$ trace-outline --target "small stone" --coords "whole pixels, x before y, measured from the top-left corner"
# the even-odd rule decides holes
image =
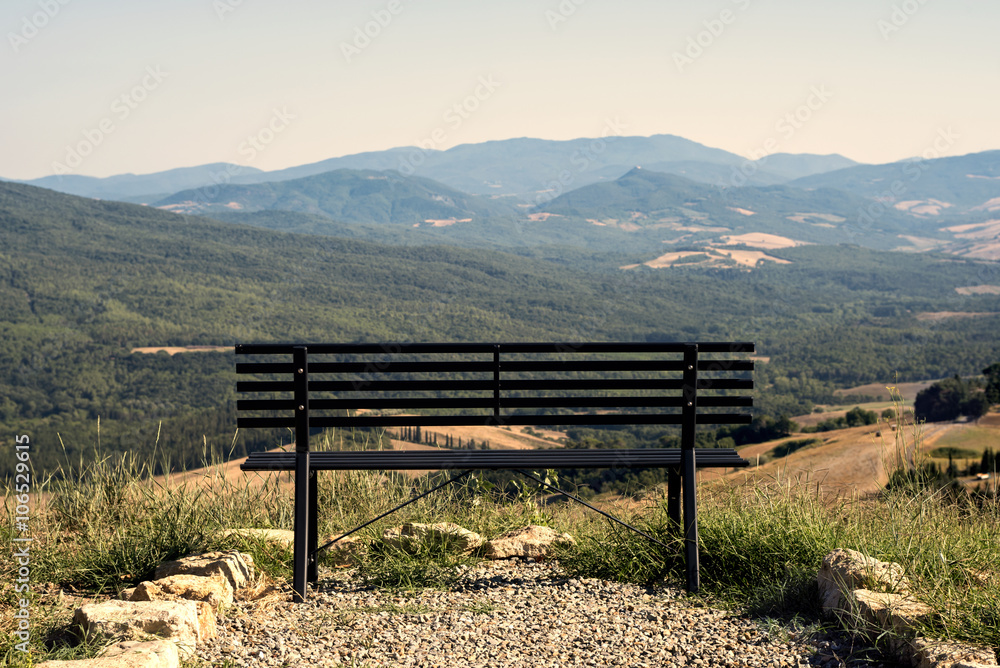
[[[233,588],[229,580],[220,574],[210,577],[186,574],[178,574],[159,579],[152,582],[142,582],[133,591],[128,600],[139,601],[182,599],[187,600],[204,601],[214,608],[227,607],[231,606],[233,601]]]
[[[485,557],[491,559],[505,559],[514,557],[531,558],[545,558],[551,555],[553,547],[557,545],[572,545],[576,543],[570,534],[558,532],[548,527],[533,525],[523,527],[509,531],[487,542],[485,549]]]
[[[386,544],[408,552],[415,552],[423,545],[447,546],[458,552],[467,553],[481,546],[484,542],[481,536],[456,524],[447,522],[434,524],[409,523],[383,531],[382,539]]]
[[[235,551],[225,552],[213,552],[189,556],[178,560],[164,563],[155,570],[153,578],[157,580],[174,575],[183,574],[206,576],[222,575],[227,579],[234,590],[244,588],[253,577],[254,573],[253,556]]]

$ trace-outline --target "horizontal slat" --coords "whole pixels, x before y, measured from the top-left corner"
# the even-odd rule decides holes
[[[492,408],[495,404],[493,397],[477,397],[409,398],[387,397],[372,399],[311,399],[309,403],[310,410],[325,410],[436,409],[440,410],[449,409]],[[681,407],[685,399],[680,396],[665,396],[639,397],[635,396],[613,397],[573,396],[569,397],[501,397],[500,408],[518,409],[523,408],[563,408],[570,409],[585,408],[662,407]],[[264,410],[294,410],[296,404],[293,399],[263,399],[259,400],[237,400],[237,410],[259,411]],[[748,407],[753,405],[752,396],[708,396],[699,399],[699,407]]]
[[[506,397],[501,394],[500,403],[501,408],[564,408],[569,409],[586,407],[591,408],[654,407],[681,407],[685,401],[681,395],[669,396],[575,396],[571,395],[557,396],[532,396]]]
[[[683,380],[679,379],[592,379],[588,378],[568,380],[561,379],[513,380],[501,380],[500,386],[502,391],[566,391],[599,389],[604,390],[683,390]]]
[[[494,402],[492,395],[488,397],[442,397],[408,398],[389,397],[370,399],[357,399],[353,398],[339,399],[311,399],[309,405],[311,410],[335,410],[344,409],[348,410],[365,409],[373,410],[384,409],[434,409],[443,410],[448,409],[493,408]]]
[[[699,391],[706,390],[750,390],[754,389],[754,383],[752,379],[716,378],[709,378],[699,377],[698,382],[698,387]]]
[[[718,396],[710,395],[708,396],[699,396],[697,402],[699,408],[714,407],[753,407],[753,396]]]
[[[309,391],[351,392],[414,392],[418,391],[437,392],[466,391],[492,391],[496,384],[491,380],[410,380],[388,381],[371,381],[360,379],[347,381],[309,381]]]
[[[637,343],[633,342],[599,343],[566,342],[560,343],[399,343],[387,342],[378,344],[336,344],[308,343],[238,344],[234,347],[236,354],[291,354],[295,347],[306,347],[310,354],[377,354],[490,353],[497,349],[502,353],[584,353],[613,352],[636,353],[681,353],[691,344],[681,343]],[[697,342],[699,353],[755,353],[755,344],[751,342]]]
[[[471,373],[494,372],[494,362],[472,361],[400,362],[394,362],[381,359],[376,361],[364,362],[310,362],[309,367],[310,374],[324,373],[345,373],[368,374],[409,373]]]
[[[290,411],[295,409],[297,404],[293,399],[265,399],[255,400],[239,399],[236,403],[236,407],[238,411],[259,411],[270,410],[277,411],[286,410]],[[310,406],[312,407],[317,402],[311,399]]]
[[[294,417],[237,417],[237,428],[296,428],[296,421]]]
[[[623,449],[619,450],[597,449],[590,450],[560,449],[556,450],[511,450],[407,451],[403,450],[369,451],[310,452],[310,468],[316,470],[397,470],[559,468],[645,468],[675,466],[680,464],[682,451],[678,449]],[[254,453],[240,466],[244,470],[294,470],[296,454],[292,452]],[[732,449],[696,449],[695,464],[700,467],[745,467],[750,463]]]
[[[390,342],[377,344],[341,344],[305,343],[237,344],[235,348],[236,354],[291,354],[296,347],[306,347],[310,354],[393,354],[406,353],[411,354],[456,353],[466,354],[475,353],[493,353],[496,344],[473,343],[395,343]]]
[[[502,373],[551,372],[614,372],[637,371],[682,371],[684,366],[681,360],[549,360],[545,361],[501,361],[500,368]],[[309,369],[311,374],[324,373],[354,373],[367,374],[412,373],[460,373],[493,372],[494,362],[469,361],[465,362],[446,361],[430,362],[396,362],[380,360],[369,362],[310,362]],[[236,374],[293,374],[296,366],[292,363],[237,363]],[[742,360],[700,360],[697,367],[702,371],[753,371],[755,362]]]
[[[701,371],[715,372],[720,371],[753,371],[755,368],[754,362],[747,360],[710,360],[700,359],[698,363],[698,369]]]
[[[536,426],[547,425],[588,426],[638,424],[649,425],[681,425],[681,414],[615,413],[611,414],[524,415],[452,415],[382,416],[365,414],[353,416],[321,416],[311,415],[309,420],[310,428],[381,428],[410,426],[498,426],[513,425]],[[237,417],[238,428],[295,428],[295,417]],[[750,424],[753,415],[728,413],[698,413],[697,424]]]
[[[292,363],[276,363],[236,363],[236,374],[293,374],[297,367]]]
[[[238,381],[236,385],[236,393],[263,392],[290,392],[294,391],[294,383],[291,381]]]
[[[500,366],[501,373],[554,372],[610,372],[633,371],[683,371],[684,365],[682,360],[599,360],[574,359],[570,360],[520,361],[501,361]]]

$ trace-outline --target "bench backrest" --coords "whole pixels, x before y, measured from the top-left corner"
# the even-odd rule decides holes
[[[237,392],[259,397],[237,401],[239,427],[296,428],[297,448],[308,448],[308,428],[482,425],[578,425],[657,424],[682,425],[682,447],[693,447],[695,424],[735,424],[751,422],[752,397],[742,393],[753,388],[753,342],[725,343],[509,343],[331,344],[237,344],[236,354],[257,356],[251,362],[237,363],[237,373],[262,376],[268,379],[237,382]]]

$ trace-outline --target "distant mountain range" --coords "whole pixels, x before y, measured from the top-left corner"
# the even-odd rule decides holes
[[[364,170],[395,170],[404,175],[428,178],[465,192],[490,196],[512,196],[531,201],[543,192],[563,191],[596,182],[614,180],[638,165],[656,171],[678,174],[694,180],[720,185],[747,184],[769,185],[858,164],[842,156],[774,154],[754,163],[736,154],[671,135],[656,135],[649,137],[615,136],[558,141],[524,138],[459,145],[444,151],[414,147],[404,147],[339,157],[305,165],[267,172],[247,166],[220,163],[143,175],[126,174],[102,178],[75,176],[51,176],[22,182],[76,195],[149,204],[184,189],[205,189],[228,184],[252,184],[293,180],[341,169]]]
[[[348,156],[273,172],[220,163],[141,176],[89,177],[46,177],[32,183],[94,198],[138,201],[178,213],[203,215],[226,221],[286,231],[352,238],[388,244],[444,244],[486,248],[562,247],[622,254],[637,259],[654,252],[691,262],[687,254],[709,247],[749,245],[764,250],[804,244],[855,244],[882,250],[939,250],[984,260],[1000,260],[1000,151],[878,165],[860,165],[841,156],[774,154],[755,162],[678,137],[660,136],[561,140],[517,139],[463,145],[444,151],[403,148]]]

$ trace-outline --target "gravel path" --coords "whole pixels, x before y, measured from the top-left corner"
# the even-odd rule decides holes
[[[754,667],[843,666],[846,647],[834,638],[799,639],[785,631],[769,634],[751,620],[703,607],[676,588],[660,587],[653,589],[592,579],[566,579],[553,563],[487,562],[468,570],[450,591],[393,592],[365,587],[351,571],[321,571],[320,590],[300,606],[284,601],[262,611],[240,602],[219,627],[219,638],[199,649],[198,656],[211,666],[482,666],[499,667],[626,666],[741,666]],[[853,661],[852,666],[879,665]]]

